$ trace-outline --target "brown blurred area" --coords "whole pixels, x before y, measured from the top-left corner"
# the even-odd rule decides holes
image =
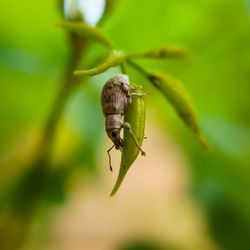
[[[118,151],[112,153],[112,160],[115,167],[115,172],[109,172],[106,151],[107,145],[103,149],[99,164],[102,169],[97,179],[91,178],[83,182],[77,181],[72,182],[70,198],[64,206],[54,209],[52,214],[47,219],[50,226],[49,232],[45,233],[46,242],[36,249],[40,250],[52,250],[56,249],[65,250],[73,249],[78,250],[86,249],[97,250],[103,250],[118,249],[121,244],[139,239],[157,242],[164,250],[166,246],[174,246],[169,249],[202,250],[214,250],[218,249],[208,234],[206,226],[206,220],[200,206],[190,197],[190,192],[192,177],[190,170],[190,164],[179,146],[171,136],[162,136],[162,128],[153,121],[147,123],[146,133],[147,138],[144,142],[143,146],[147,154],[146,158],[140,156],[128,173],[118,193],[113,197],[108,197],[118,173],[120,155]],[[27,244],[27,250],[35,249],[32,241]],[[80,179],[76,175],[75,180]]]

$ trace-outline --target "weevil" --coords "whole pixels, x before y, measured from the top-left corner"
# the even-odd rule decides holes
[[[130,91],[136,89],[129,84],[129,80],[128,75],[121,74],[113,77],[106,82],[103,88],[101,96],[102,108],[103,113],[105,117],[105,124],[106,132],[108,136],[112,141],[114,143],[112,147],[107,150],[108,155],[109,159],[109,166],[111,171],[112,171],[110,151],[115,147],[118,151],[123,149],[124,142],[120,134],[122,129],[128,129],[129,133],[142,155],[146,155],[140,146],[137,140],[129,123],[123,121],[123,116],[126,112],[129,106],[132,102],[132,96],[142,97],[148,94],[141,93],[134,93]]]

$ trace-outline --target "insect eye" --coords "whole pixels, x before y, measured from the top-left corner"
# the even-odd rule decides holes
[[[117,133],[116,132],[112,132],[112,137],[116,137],[117,135]]]

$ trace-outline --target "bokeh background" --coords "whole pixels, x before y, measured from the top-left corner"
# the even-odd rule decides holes
[[[147,99],[146,139],[144,145],[147,157],[139,157],[128,173],[121,188],[114,198],[108,197],[118,173],[120,153],[112,151],[114,173],[109,172],[106,150],[112,145],[105,134],[104,121],[100,104],[100,92],[106,80],[120,71],[118,67],[90,79],[80,79],[80,84],[65,97],[66,101],[58,120],[48,159],[39,161],[38,168],[32,163],[39,153],[38,145],[43,135],[46,122],[52,111],[54,102],[63,85],[69,50],[67,33],[55,25],[64,19],[58,1],[19,1],[15,0],[0,2],[0,245],[0,249],[47,250],[68,249],[109,250],[148,250],[153,249],[208,250],[212,249],[250,250],[250,91],[250,2],[241,0],[167,0],[142,1],[124,0],[118,1],[113,10],[100,26],[119,49],[132,52],[141,51],[169,44],[180,44],[190,49],[193,55],[192,62],[174,60],[162,61],[140,61],[141,65],[165,70],[182,80],[193,98],[200,118],[202,130],[214,148],[213,153],[206,152],[179,119],[165,99],[134,71],[130,72],[133,82],[143,85],[146,92],[151,95]],[[106,52],[100,45],[91,44],[86,50],[81,62],[82,68],[93,67]]]

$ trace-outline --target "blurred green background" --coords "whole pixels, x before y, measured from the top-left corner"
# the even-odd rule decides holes
[[[199,114],[202,130],[214,147],[213,153],[205,152],[193,136],[183,125],[167,102],[139,76],[131,71],[133,81],[143,85],[149,96],[147,103],[146,133],[148,138],[146,142],[147,158],[139,161],[139,166],[131,169],[128,178],[115,198],[110,199],[109,194],[117,173],[109,173],[106,151],[110,143],[106,137],[100,103],[100,91],[106,80],[120,70],[116,68],[90,79],[81,79],[82,83],[69,96],[57,125],[49,162],[40,161],[41,168],[36,172],[32,172],[32,161],[37,153],[36,148],[43,134],[43,130],[63,81],[64,70],[68,62],[69,47],[66,32],[55,26],[63,20],[57,1],[46,0],[38,2],[26,0],[22,1],[1,1],[0,6],[0,196],[0,239],[11,237],[0,249],[100,249],[209,249],[246,250],[250,249],[250,81],[250,2],[246,0],[190,0],[118,1],[111,15],[103,22],[101,27],[119,49],[132,52],[141,51],[169,44],[181,44],[191,50],[195,58],[192,62],[174,61],[140,61],[141,65],[166,70],[182,80],[193,98]],[[83,69],[94,64],[106,53],[101,46],[95,44],[89,46],[81,63]],[[175,176],[167,186],[168,173],[160,167],[165,165]],[[119,167],[119,154],[116,152],[115,164]],[[27,188],[18,192],[14,189],[21,186]],[[141,179],[133,179],[133,175],[142,175]],[[161,179],[159,173],[166,174],[166,179]],[[165,160],[167,154],[172,160]],[[142,176],[144,171],[151,174]],[[44,186],[38,192],[39,185]]]

